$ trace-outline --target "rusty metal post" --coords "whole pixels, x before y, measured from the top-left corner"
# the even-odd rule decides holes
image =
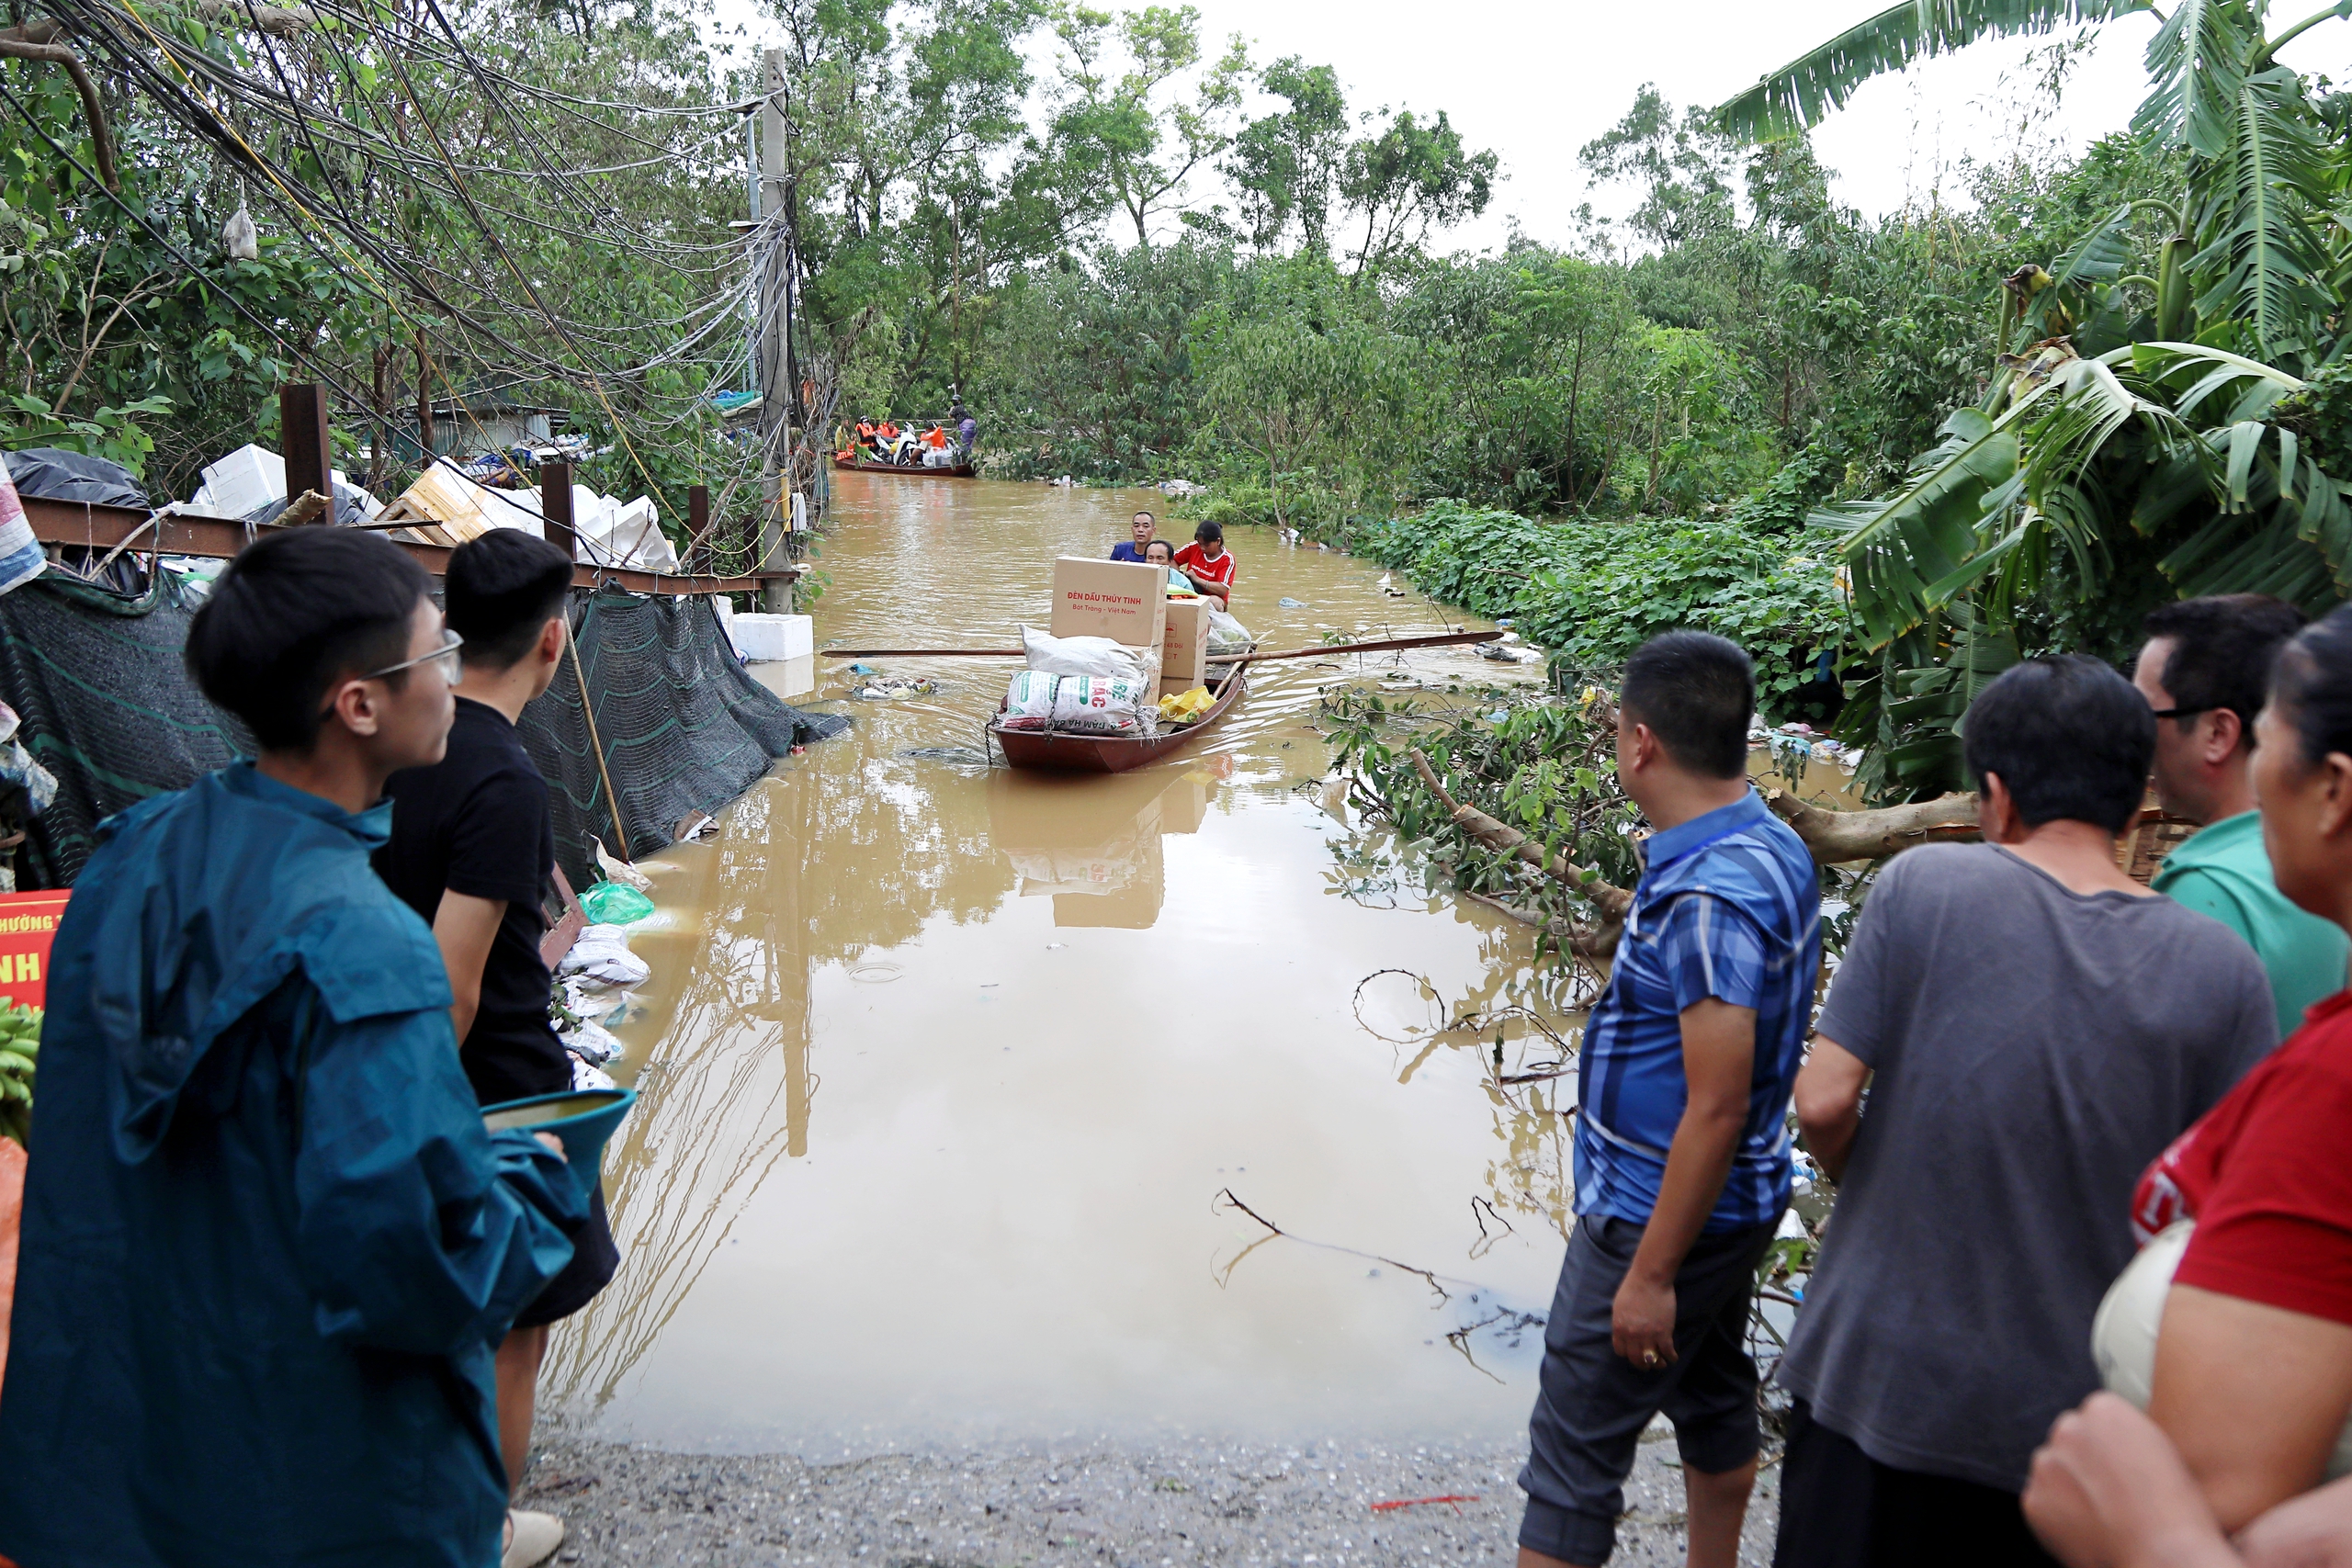
[[[429,469],[433,465],[435,455],[435,434],[430,391],[430,363],[424,332],[419,329],[414,336],[417,374],[417,411],[421,466]]]
[[[706,485],[689,486],[687,536],[690,552],[695,553],[697,558],[707,559],[710,548],[708,542],[709,522],[709,491]],[[688,570],[695,570],[695,561],[690,560],[680,563]]]
[[[281,429],[288,503],[298,500],[308,491],[326,497],[330,503],[322,520],[332,523],[334,519],[330,422],[324,387],[315,383],[282,385],[280,395]]]
[[[545,461],[539,465],[543,538],[561,548],[570,558],[578,558],[571,464],[561,461]]]

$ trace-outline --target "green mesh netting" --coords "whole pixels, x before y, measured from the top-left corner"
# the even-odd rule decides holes
[[[125,595],[55,571],[0,598],[0,697],[20,716],[24,744],[60,782],[55,802],[28,824],[18,881],[26,889],[69,886],[89,855],[97,821],[152,795],[178,788],[253,750],[243,725],[204,700],[187,675],[181,655],[194,605],[168,573],[142,595]],[[573,631],[595,701],[596,727],[627,820],[631,855],[660,850],[681,819],[695,810],[713,811],[746,788],[793,745],[840,732],[847,719],[796,711],[753,681],[733,657],[708,599],[644,599],[618,592],[574,595]],[[576,888],[595,882],[589,834],[618,847],[568,659],[550,691],[526,709],[518,731],[549,782],[559,861]]]
[[[29,821],[18,864],[20,887],[69,886],[94,846],[96,822],[154,794],[179,788],[253,750],[242,723],[207,703],[186,675],[182,654],[193,605],[167,572],[141,595],[128,595],[86,583],[55,570],[0,598],[0,696],[22,719],[19,737],[35,758],[58,779],[58,794],[47,810]]]
[[[617,592],[575,594],[572,630],[594,704],[595,725],[627,824],[630,856],[656,852],[672,841],[680,820],[695,811],[712,811],[744,790],[792,746],[841,732],[848,719],[793,709],[752,679],[733,656],[709,598],[646,598]],[[526,709],[517,731],[550,785],[559,860],[576,889],[594,882],[590,836],[619,848],[569,658],[548,692]]]

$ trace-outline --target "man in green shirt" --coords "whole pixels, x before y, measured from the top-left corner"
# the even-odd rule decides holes
[[[2133,680],[2159,719],[2153,779],[2165,812],[2200,824],[2199,832],[2170,852],[2152,887],[2238,931],[2254,950],[2268,973],[2282,1039],[2300,1026],[2306,1007],[2345,987],[2352,943],[2341,929],[2294,907],[2275,886],[2251,782],[2254,719],[2266,700],[2269,673],[2278,649],[2305,620],[2291,605],[2262,594],[2233,594],[2171,603],[2148,614]]]

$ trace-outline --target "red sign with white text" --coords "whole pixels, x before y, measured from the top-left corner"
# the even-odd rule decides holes
[[[17,1005],[43,1009],[46,1004],[46,976],[51,946],[70,894],[66,889],[0,895],[0,998]]]

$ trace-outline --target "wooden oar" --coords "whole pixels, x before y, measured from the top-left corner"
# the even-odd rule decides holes
[[[1235,664],[1436,647],[1487,643],[1499,640],[1505,634],[1498,630],[1440,634],[1347,644],[1320,645],[1291,650],[1250,653],[1227,658],[1210,655],[1208,663]],[[842,659],[971,657],[981,658],[1025,658],[1025,649],[867,649],[821,650],[824,657]]]
[[[822,657],[843,659],[973,657],[979,658],[1025,658],[1026,650],[1020,649],[820,649]]]
[[[1226,659],[1211,654],[1207,661],[1213,664],[1241,664],[1274,660],[1346,655],[1435,647],[1490,643],[1501,639],[1505,634],[1498,629],[1481,632],[1464,632],[1385,639],[1360,643],[1322,645],[1297,649],[1269,652],[1254,652]]]

